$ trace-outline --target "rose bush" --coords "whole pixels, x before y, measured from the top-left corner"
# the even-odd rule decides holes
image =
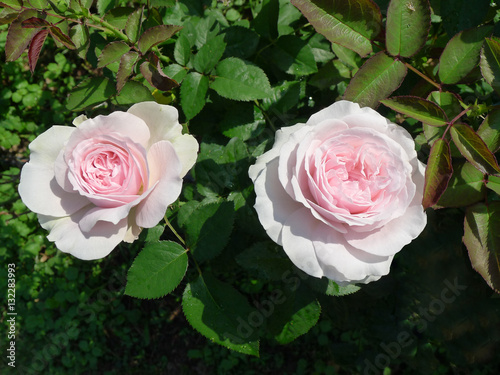
[[[255,185],[256,198],[255,209],[264,228],[273,241],[283,246],[284,250],[295,265],[306,273],[319,278],[324,276],[341,284],[366,283],[377,280],[388,273],[394,255],[421,233],[426,224],[426,216],[421,203],[424,183],[424,166],[417,158],[413,140],[408,132],[400,126],[392,123],[370,108],[360,108],[357,104],[346,101],[339,101],[315,114],[305,123],[283,128],[277,131],[274,145],[271,149],[259,157],[254,165],[250,167],[249,174]]]
[[[23,201],[29,209],[37,213],[41,226],[51,232],[48,237],[60,250],[86,260],[101,258],[107,255],[122,241],[132,242],[137,238],[142,228],[152,228],[163,218],[168,205],[178,198],[182,185],[182,178],[194,164],[197,156],[198,144],[193,136],[182,134],[182,127],[178,121],[178,113],[175,108],[153,102],[144,102],[133,105],[127,112],[114,112],[107,116],[98,116],[92,119],[80,116],[72,123],[77,127],[53,126],[30,143],[30,161],[22,168],[19,192]]]

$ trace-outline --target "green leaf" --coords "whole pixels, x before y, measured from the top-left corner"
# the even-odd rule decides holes
[[[410,96],[398,96],[383,100],[380,100],[381,103],[394,110],[431,126],[443,126],[447,125],[448,119],[443,109],[433,102],[418,97]]]
[[[188,284],[184,292],[182,302],[183,312],[191,326],[210,340],[237,352],[259,356],[259,342],[257,335],[258,326],[249,320],[252,313],[259,313],[251,308],[245,297],[231,286],[216,279],[209,274],[202,274],[194,281]]]
[[[236,258],[238,264],[245,269],[255,271],[260,278],[271,280],[282,280],[284,274],[291,269],[293,266],[288,257],[284,256],[283,251],[277,251],[276,246],[268,241],[256,243],[249,248],[241,252]]]
[[[23,21],[32,17],[40,16],[37,11],[28,9],[20,13],[16,20],[9,25],[5,47],[6,61],[14,61],[21,56],[21,54],[25,51],[33,37],[36,35],[39,30],[30,28],[23,28],[22,25]]]
[[[442,83],[449,84],[453,84],[457,83],[467,76],[478,64],[482,45],[485,37],[491,34],[493,30],[493,26],[481,26],[481,27],[465,30],[454,36],[449,42],[442,53],[440,58],[438,75]]]
[[[392,0],[387,11],[386,32],[386,44],[388,53],[394,56],[410,57],[420,50],[426,42],[431,23],[431,13],[428,0]]]
[[[187,65],[190,59],[191,53],[191,45],[187,36],[182,32],[177,39],[174,49],[174,57],[178,64],[185,66]]]
[[[81,24],[75,24],[70,30],[69,36],[76,47],[76,51],[81,59],[85,59],[89,48],[89,35],[88,26]]]
[[[371,40],[375,39],[382,29],[381,22],[382,17],[380,11],[375,3],[369,0],[338,0],[334,1],[326,0],[291,0],[291,3],[301,11],[318,33],[322,34],[330,41],[339,44],[356,52],[362,56],[366,56],[372,52]]]
[[[486,38],[482,50],[481,49],[480,66],[482,75],[488,84],[490,84],[497,93],[500,93],[500,41],[495,38]]]
[[[226,137],[231,138],[236,137],[244,141],[248,140],[259,133],[258,129],[263,127],[265,124],[265,120],[263,115],[259,108],[248,102],[234,102],[234,105],[230,106],[224,114],[224,118],[220,123],[220,127],[222,132]]]
[[[270,40],[275,40],[278,36],[279,5],[279,1],[273,0],[264,0],[261,9],[257,15],[254,19],[252,23],[252,28],[261,36]]]
[[[473,268],[481,275],[490,287],[498,293],[500,290],[500,202],[492,202],[487,205],[483,203],[479,203],[471,207],[467,208],[464,225],[464,244],[466,245]]]
[[[143,13],[143,9],[144,8],[140,7],[130,14],[127,20],[125,27],[125,33],[132,43],[136,43],[138,39],[140,32],[142,20]]]
[[[2,0],[0,3],[8,7],[16,10],[20,10],[22,8],[23,4],[22,0]]]
[[[491,176],[490,174],[486,183],[486,187],[491,190],[495,192],[500,195],[500,177],[496,176]]]
[[[142,34],[138,42],[138,46],[140,53],[144,54],[148,51],[153,47],[171,38],[171,36],[182,28],[181,26],[173,25],[159,25],[148,29]]]
[[[384,99],[399,87],[407,72],[406,66],[400,61],[392,59],[383,52],[380,52],[368,59],[358,71],[349,84],[344,94],[344,99],[359,103],[363,107],[365,106],[374,108],[378,105],[380,100]]]
[[[117,41],[109,43],[105,46],[100,55],[98,59],[98,63],[97,68],[101,68],[106,66],[113,62],[120,60],[123,55],[129,51],[130,51],[130,47],[125,43],[121,41]]]
[[[462,108],[459,100],[455,94],[451,92],[441,91],[433,91],[428,95],[427,100],[431,101],[435,103],[444,110],[446,114],[448,119],[453,119],[462,112]]]
[[[216,68],[216,76],[210,87],[223,97],[234,100],[239,100],[246,101],[267,98],[271,93],[271,87],[268,78],[262,69],[248,62],[237,58],[232,57],[221,61]]]
[[[181,83],[188,73],[188,70],[181,66],[177,64],[170,64],[163,69],[163,70],[166,75],[175,81],[179,84]]]
[[[125,28],[128,20],[130,16],[136,9],[127,7],[119,7],[110,10],[105,16],[104,20],[109,23],[114,27],[120,30],[126,29]]]
[[[243,59],[251,57],[256,51],[259,41],[259,35],[253,30],[240,26],[231,26],[231,27],[224,29],[221,35],[224,35],[224,41],[227,45],[225,51],[225,57],[237,57]]]
[[[198,53],[194,57],[193,66],[198,72],[207,74],[211,72],[222,57],[224,53],[225,48],[226,44],[224,41],[224,35],[219,35],[214,38],[208,40],[206,44],[202,46]]]
[[[496,108],[491,111],[478,128],[477,133],[485,143],[490,151],[495,152],[500,149],[500,108]]]
[[[308,75],[317,72],[317,68],[313,50],[307,42],[294,35],[284,35],[278,39],[272,52],[272,61],[284,72],[297,76]]]
[[[281,303],[273,305],[273,310],[268,319],[268,325],[269,329],[278,343],[283,344],[290,343],[298,337],[308,332],[317,322],[321,313],[321,305],[316,301],[308,288],[301,285],[297,288],[294,284],[289,287],[284,289],[284,295]]]
[[[453,174],[450,179],[446,189],[437,202],[437,206],[442,207],[461,207],[473,204],[484,198],[485,188],[484,179],[484,175],[471,164],[467,162],[453,166]]]
[[[438,139],[434,143],[431,149],[425,173],[425,179],[423,199],[422,203],[424,208],[430,207],[436,204],[441,196],[444,192],[452,175],[453,170],[451,162],[451,158],[449,145],[447,141],[442,139]]]
[[[206,97],[209,85],[209,81],[207,77],[196,72],[190,72],[185,78],[182,83],[180,92],[181,100],[181,105],[185,115],[188,120],[192,119],[195,116],[202,110],[206,102]]]
[[[135,81],[127,81],[123,87],[120,92],[114,99],[118,105],[130,105],[141,102],[148,101],[155,101],[150,91],[147,87],[140,83]]]
[[[226,245],[233,228],[234,216],[234,204],[231,202],[219,202],[217,203],[211,203],[197,206],[193,212],[189,221],[185,223],[186,237],[186,244],[194,257],[199,263],[213,258],[220,254],[220,253]]]
[[[70,93],[66,106],[68,110],[77,111],[100,104],[108,99],[117,92],[116,91],[114,84],[105,77],[93,77],[83,81],[76,86]]]
[[[450,133],[453,140],[462,155],[473,165],[480,171],[485,174],[500,174],[500,169],[494,156],[488,148],[485,143],[470,126],[464,124],[456,123],[450,128]]]
[[[130,51],[121,56],[119,68],[116,76],[117,86],[117,92],[119,93],[126,83],[128,78],[132,73],[134,69],[136,63],[139,57],[138,53],[134,51]]]
[[[151,242],[147,244],[135,259],[128,272],[125,293],[130,296],[138,298],[145,298],[149,299],[162,297],[173,291],[183,279],[187,269],[188,261],[187,250],[175,242],[165,241],[159,242]]]
[[[115,4],[115,0],[97,0],[97,4],[96,4],[98,12],[98,14],[102,16],[110,10],[114,8]]]

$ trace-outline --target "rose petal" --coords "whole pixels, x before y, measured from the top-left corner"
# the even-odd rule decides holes
[[[24,165],[21,174],[21,178],[18,190],[23,201],[30,210],[37,213],[59,217],[69,215],[77,211],[90,203],[86,198],[74,193],[64,191],[57,183],[55,179],[54,168],[54,163],[60,151],[75,129],[70,127],[58,126],[53,126],[34,140],[30,145],[30,161]]]
[[[127,231],[127,218],[123,219],[115,225],[104,221],[87,233],[81,231],[78,223],[87,210],[83,209],[71,216],[58,218],[42,215],[38,215],[39,221],[42,227],[50,232],[48,239],[56,244],[58,249],[66,253],[69,253],[78,258],[85,260],[91,260],[103,258],[109,254],[124,238]]]
[[[180,174],[181,177],[184,177],[187,173],[193,166],[196,161],[199,145],[195,138],[192,135],[185,134],[175,138],[171,141],[182,167]]]
[[[149,228],[153,227],[163,218],[168,206],[178,198],[182,188],[182,180],[180,176],[182,167],[175,151],[172,145],[169,141],[161,141],[156,143],[149,149],[148,156],[148,162],[150,173],[149,186],[156,184],[149,196],[140,203],[137,208],[136,222],[140,227]]]
[[[281,185],[278,178],[278,158],[264,163],[265,159],[258,159],[255,170],[260,169],[261,173],[254,177],[254,187],[257,197],[256,196],[255,208],[258,214],[260,222],[272,240],[280,244],[282,243],[281,234],[283,228],[283,224],[291,214],[303,206],[293,201],[285,191]]]
[[[172,140],[182,135],[182,127],[178,121],[178,113],[177,109],[171,106],[159,104],[151,101],[134,104],[127,112],[136,116],[143,120],[149,128],[151,136],[149,143],[149,147],[155,143],[162,140]]]

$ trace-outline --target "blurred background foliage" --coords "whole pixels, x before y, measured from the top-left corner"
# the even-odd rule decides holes
[[[1,373],[38,374],[375,374],[496,374],[500,366],[498,343],[500,339],[500,299],[472,268],[463,243],[463,209],[429,210],[429,223],[423,234],[396,256],[389,275],[351,295],[340,297],[322,296],[320,321],[309,332],[287,345],[276,344],[272,339],[261,342],[259,358],[236,353],[210,342],[192,329],[182,313],[181,300],[186,280],[169,296],[154,300],[139,300],[124,295],[127,271],[144,243],[147,233],[131,246],[120,245],[110,256],[98,261],[85,262],[57,251],[38,224],[35,214],[28,211],[17,195],[20,168],[28,158],[27,144],[52,124],[69,124],[76,115],[65,107],[68,94],[85,77],[94,75],[97,61],[81,61],[73,51],[58,49],[48,38],[32,76],[26,57],[0,65],[0,264],[0,285],[7,285],[7,264],[16,263],[16,308],[17,312],[16,369],[7,368],[5,355],[0,363]],[[204,140],[205,154],[227,160],[227,173],[220,174],[209,157],[201,160],[186,183],[181,200],[199,200],[212,196],[227,196],[249,181],[239,181],[252,161],[253,154],[273,142],[268,138],[262,142],[266,130],[296,123],[341,97],[350,79],[361,65],[361,58],[352,55],[351,64],[341,62],[324,38],[317,35],[304,18],[284,1],[279,2],[283,10],[277,29],[280,35],[297,35],[313,44],[314,65],[300,65],[298,75],[286,71],[290,68],[276,63],[285,61],[285,55],[265,17],[255,22],[254,17],[263,6],[260,0],[211,1],[207,0],[179,0],[163,10],[162,18],[188,25],[208,20],[247,28],[250,21],[260,38],[247,37],[245,49],[227,52],[254,62],[267,73],[274,91],[273,99],[254,102],[229,102],[212,91],[199,115],[181,114],[183,123],[189,118],[190,131]],[[440,50],[456,32],[492,19],[495,23],[495,35],[499,36],[500,8],[491,1],[432,0],[433,12],[429,47],[414,58],[426,69],[433,69],[432,57],[426,52]],[[236,212],[235,227],[227,248],[218,259],[228,273],[234,272],[234,255],[266,237],[251,206],[251,191],[243,190],[230,198],[242,208]],[[458,85],[463,101],[498,104],[498,97],[486,84]],[[263,284],[257,275],[247,270],[233,277],[239,281],[237,288],[255,296],[276,284]],[[382,114],[400,123],[415,135],[420,132],[411,120],[404,121],[386,108],[379,107]],[[417,89],[417,77],[410,74],[396,93],[408,94]],[[104,105],[85,112],[89,117],[122,107],[110,101]],[[180,107],[183,93],[175,90],[167,97],[156,97]],[[2,327],[6,327],[6,293],[1,288]],[[0,55],[4,55],[7,26],[0,26]],[[183,226],[177,220],[178,206],[169,213],[181,230]],[[377,0],[384,15],[389,0]],[[227,141],[235,135],[248,142],[242,146],[238,140]],[[5,346],[6,328],[2,328],[2,350]]]

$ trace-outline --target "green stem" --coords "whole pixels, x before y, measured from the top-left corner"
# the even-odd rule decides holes
[[[89,14],[88,18],[95,22],[99,23],[104,29],[110,32],[118,38],[130,44],[132,44],[128,37],[122,32],[113,27],[113,26],[99,17],[93,14]]]
[[[165,215],[164,219],[166,223],[166,224],[176,237],[177,237],[184,247],[186,246],[185,241],[183,239],[177,232],[171,224],[168,219],[166,215]]]

